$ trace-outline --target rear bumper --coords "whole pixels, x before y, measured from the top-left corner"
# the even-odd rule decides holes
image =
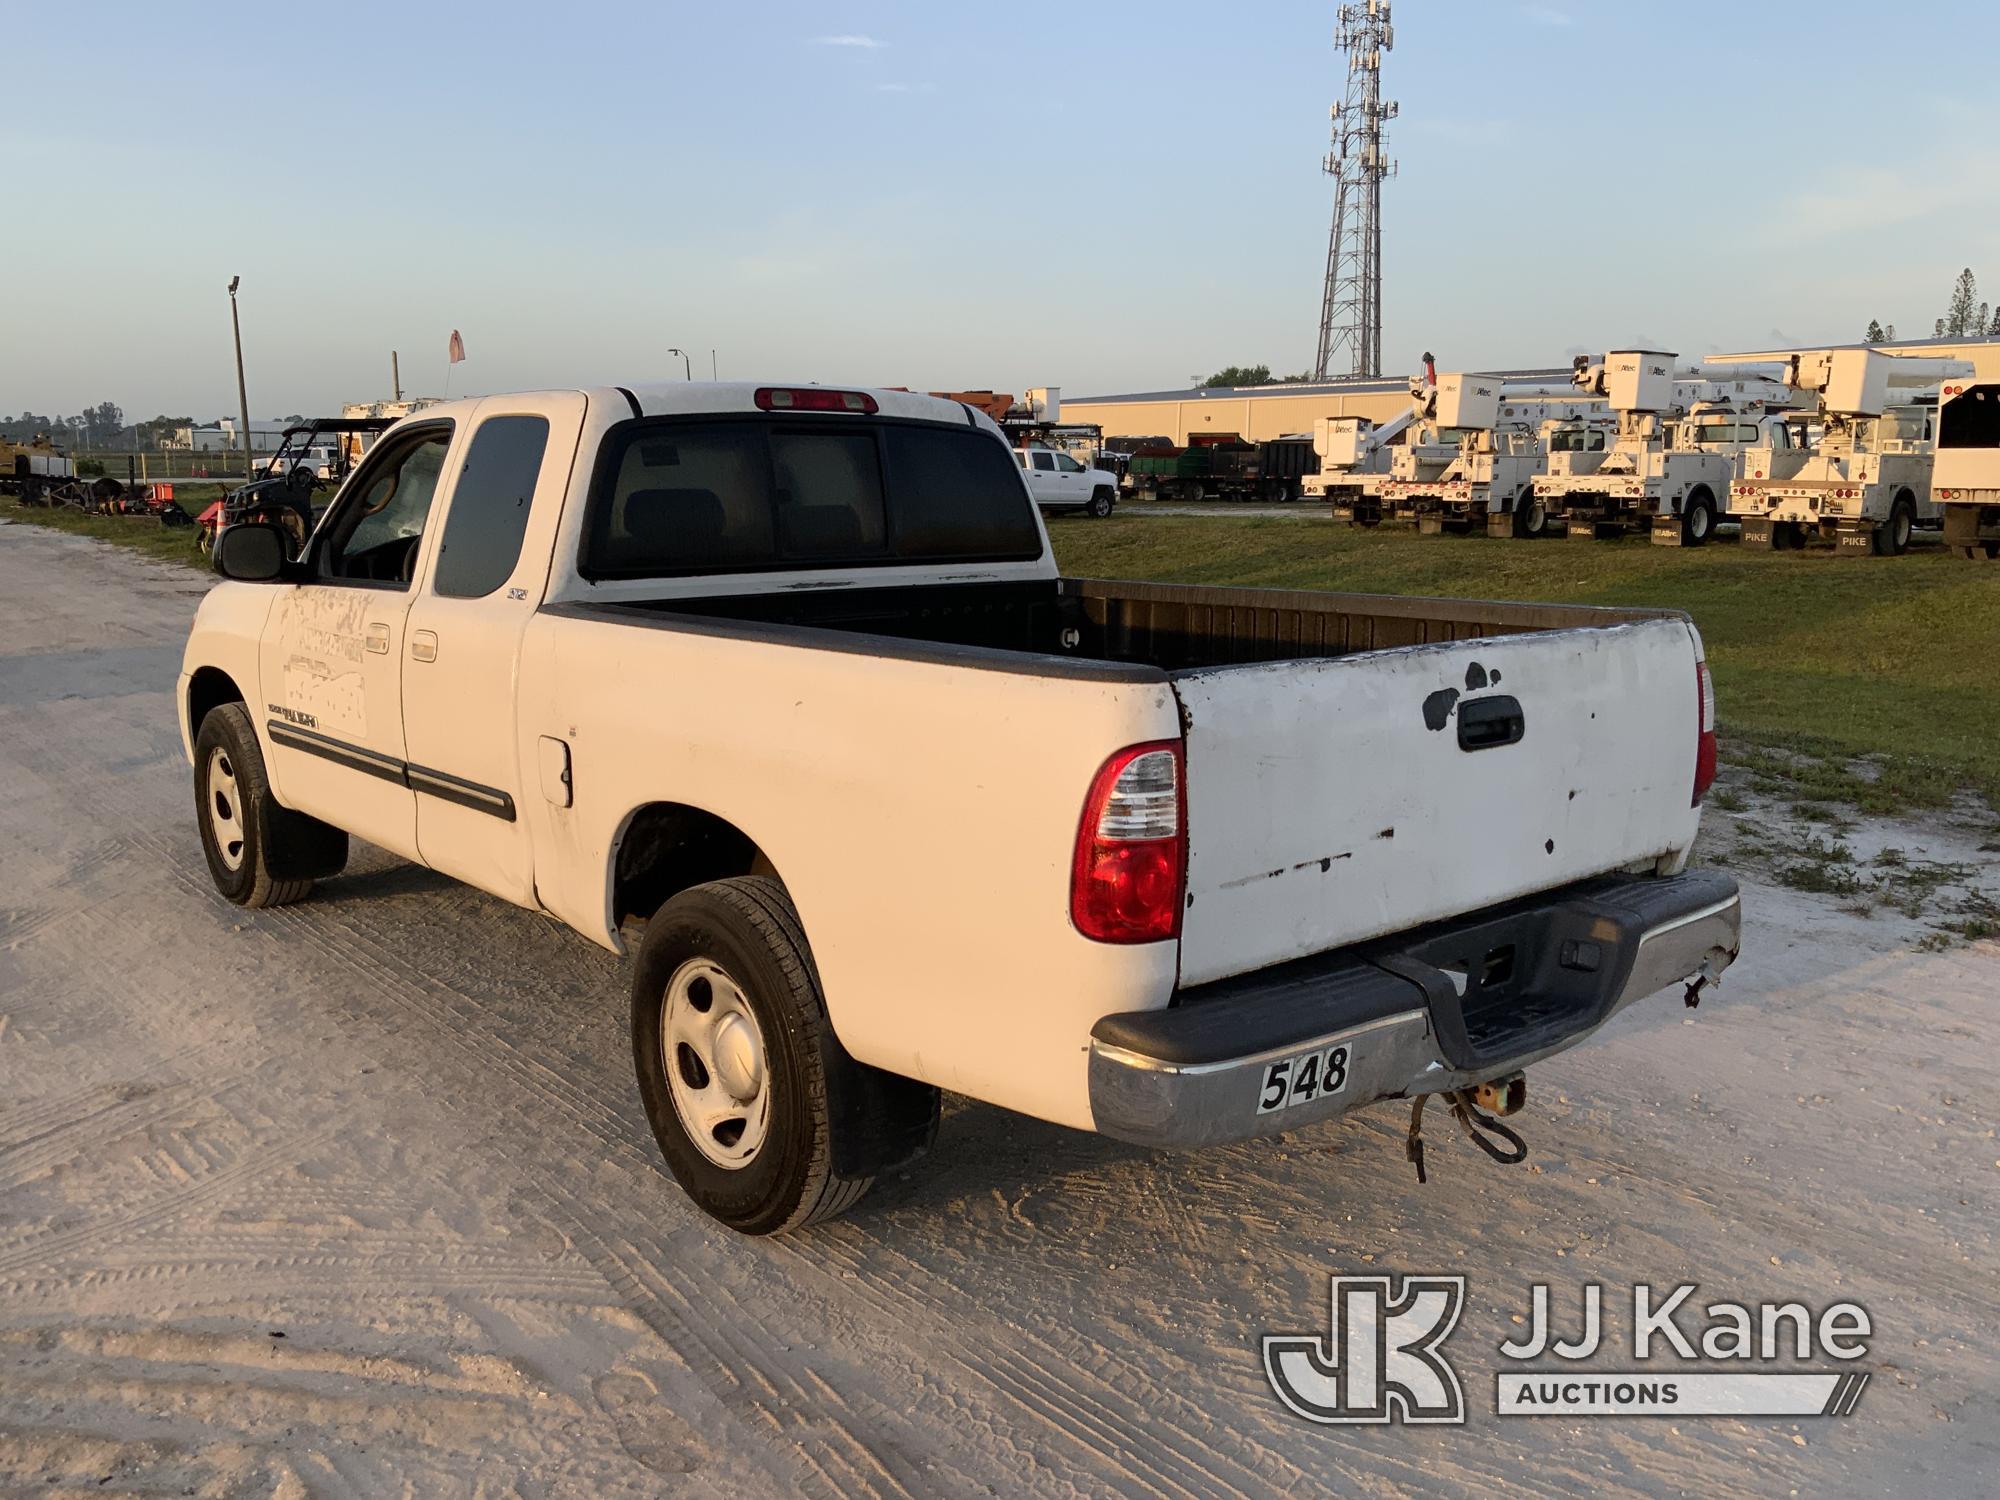
[[[1191,1147],[1289,1131],[1377,1101],[1464,1088],[1505,1075],[1577,1044],[1634,1000],[1696,975],[1715,978],[1735,959],[1740,943],[1740,902],[1734,880],[1710,871],[1665,878],[1601,879],[1432,928],[1185,991],[1171,1009],[1106,1016],[1093,1030],[1087,1075],[1095,1128],[1105,1135],[1145,1145]]]

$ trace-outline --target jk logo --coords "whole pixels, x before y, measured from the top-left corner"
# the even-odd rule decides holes
[[[1456,1373],[1438,1351],[1462,1313],[1466,1285],[1464,1277],[1409,1276],[1402,1279],[1400,1294],[1392,1298],[1390,1277],[1331,1277],[1330,1337],[1268,1335],[1262,1340],[1266,1375],[1280,1400],[1297,1415],[1316,1423],[1464,1423],[1464,1397]]]

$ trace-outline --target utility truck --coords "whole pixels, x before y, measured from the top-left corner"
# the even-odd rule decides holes
[[[1793,549],[1816,539],[1830,540],[1840,552],[1899,556],[1907,550],[1916,525],[1937,525],[1940,511],[1932,496],[1934,409],[1906,398],[1972,369],[1964,361],[1892,355],[1861,347],[1792,351],[1781,358],[1784,385],[1815,397],[1822,435],[1803,459],[1756,474],[1757,464],[1730,484],[1727,508],[1741,523],[1745,545]],[[1769,353],[1716,356],[1716,364],[1769,362]],[[1897,390],[1906,394],[1901,405],[1891,399]]]
[[[1587,400],[1514,397],[1508,401],[1509,417],[1501,418],[1502,382],[1499,376],[1461,373],[1431,376],[1427,368],[1425,380],[1412,382],[1412,401],[1419,414],[1400,447],[1392,449],[1386,473],[1363,480],[1364,495],[1375,503],[1376,516],[1414,520],[1420,532],[1480,531],[1499,536],[1535,537],[1546,530],[1546,513],[1537,500],[1536,480],[1544,465],[1544,424],[1582,422],[1592,410]]]
[[[1615,536],[1643,526],[1659,544],[1697,546],[1709,541],[1727,497],[1740,452],[1760,442],[1783,442],[1782,421],[1765,410],[1767,397],[1781,393],[1764,382],[1753,394],[1740,383],[1676,380],[1674,352],[1652,350],[1612,350],[1600,359],[1577,356],[1571,380],[1578,389],[1606,399],[1618,425],[1610,450],[1593,462],[1553,462],[1536,487],[1552,518],[1562,521],[1572,539]]]
[[[1959,377],[1946,381],[1939,393],[1933,473],[1933,497],[1940,507],[1945,543],[1966,558],[1985,560],[2000,558],[2000,384]]]
[[[1318,459],[1318,471],[1301,477],[1302,496],[1330,501],[1335,519],[1353,520],[1354,503],[1364,497],[1367,476],[1386,474],[1393,450],[1391,446],[1420,415],[1414,401],[1411,408],[1379,424],[1360,416],[1321,417],[1315,420],[1311,444]]]
[[[1192,1146],[1292,1131],[1373,1101],[1441,1098],[1468,1130],[1523,1102],[1522,1068],[1580,1042],[1625,1006],[1670,985],[1692,1002],[1739,948],[1739,895],[1728,875],[1687,868],[1716,761],[1714,707],[1700,636],[1681,612],[1064,579],[1007,440],[983,412],[925,394],[822,386],[676,383],[509,394],[436,404],[389,429],[346,480],[296,560],[272,522],[228,526],[187,644],[176,699],[207,871],[224,899],[253,908],[342,893],[350,835],[558,920],[615,952],[636,944],[629,1001],[639,1092],[666,1163],[700,1207],[738,1231],[768,1233],[839,1213],[937,1131],[940,1089],[1148,1146]]]

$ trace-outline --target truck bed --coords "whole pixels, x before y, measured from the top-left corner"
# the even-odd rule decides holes
[[[1140,691],[1165,683],[1177,704],[1186,761],[1188,868],[1178,967],[1183,985],[1221,979],[1612,872],[1671,874],[1683,865],[1699,823],[1693,800],[1699,688],[1694,632],[1678,612],[1065,579],[921,588],[788,592],[631,605],[558,607],[680,631],[1059,679],[1087,678]]]
[[[971,665],[979,652],[1017,653],[1155,668],[1170,674],[1231,665],[1342,657],[1370,651],[1679,617],[1674,611],[1066,578],[1049,582],[953,585],[723,596],[595,607],[620,615],[725,622],[763,633],[791,635],[799,644],[840,645],[836,632],[965,649],[951,654]]]

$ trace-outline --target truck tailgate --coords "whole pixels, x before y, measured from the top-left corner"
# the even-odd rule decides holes
[[[1207,982],[1477,909],[1584,877],[1670,856],[1683,861],[1699,822],[1691,803],[1699,713],[1694,636],[1683,618],[1667,616],[1641,622],[1477,639],[1344,656],[1182,671],[1173,677],[1187,734],[1188,892],[1181,948],[1181,983]]]

